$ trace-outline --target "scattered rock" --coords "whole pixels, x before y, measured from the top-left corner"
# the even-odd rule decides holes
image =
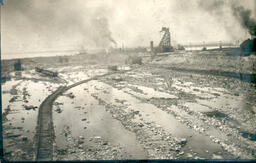
[[[14,96],[8,101],[11,103],[16,101],[18,97],[19,96]]]
[[[29,139],[25,136],[24,135],[21,139],[23,140],[21,141],[27,141]]]
[[[140,111],[134,111],[134,114],[139,114]]]
[[[126,64],[136,64],[141,65],[142,63],[142,58],[137,56],[129,56],[125,61]]]
[[[57,102],[55,102],[54,105],[63,105],[63,103]]]
[[[61,113],[62,111],[59,107],[55,110],[57,113]]]
[[[137,125],[140,127],[143,127],[145,125],[141,123]]]
[[[193,91],[195,91],[199,92],[199,89],[195,89],[197,88],[193,89]]]
[[[123,81],[125,80],[121,77],[119,76],[115,76],[111,78],[113,79],[112,80],[116,81],[117,82]]]
[[[66,96],[72,99],[75,97],[73,93],[72,92],[67,94],[66,95]]]
[[[85,142],[82,140],[78,140],[78,144],[83,144]]]
[[[86,121],[88,119],[85,118],[83,119],[82,120],[82,121]]]
[[[8,138],[13,138],[20,137],[22,135],[20,134],[13,134],[11,135],[7,135]]]
[[[182,138],[179,143],[181,146],[185,146],[187,142],[188,141],[184,138]]]
[[[23,105],[26,111],[27,110],[31,110],[32,109],[34,110],[39,107],[36,106],[30,105],[29,106],[25,105]]]
[[[118,66],[114,65],[110,65],[112,66],[108,66],[108,69],[113,71],[117,71],[118,70]]]
[[[239,93],[237,92],[233,94],[236,96],[239,96]]]

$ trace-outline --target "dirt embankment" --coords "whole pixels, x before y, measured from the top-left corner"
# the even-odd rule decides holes
[[[166,65],[177,68],[189,69],[202,70],[209,70],[222,71],[233,72],[249,74],[256,74],[256,57],[255,55],[247,56],[226,56],[226,53],[221,51],[193,51],[191,52],[184,52],[180,53],[176,52],[169,54],[171,55],[163,56],[156,56],[153,61],[152,63],[154,64],[161,65]]]

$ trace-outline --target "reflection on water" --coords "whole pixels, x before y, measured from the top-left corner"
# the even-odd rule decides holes
[[[84,84],[73,88],[66,93],[73,92],[75,98],[71,100],[67,97],[63,96],[59,97],[56,101],[60,103],[64,103],[64,105],[61,105],[62,113],[53,112],[53,119],[55,127],[56,137],[56,143],[58,148],[65,148],[68,142],[66,142],[62,135],[61,136],[64,127],[67,126],[70,128],[72,137],[77,137],[81,136],[85,137],[85,144],[89,144],[90,138],[98,136],[102,137],[108,140],[111,144],[123,146],[128,153],[132,155],[134,159],[145,158],[145,154],[142,148],[137,142],[135,134],[125,129],[120,122],[116,120],[112,117],[110,113],[106,112],[104,106],[99,105],[97,101],[85,90],[83,86],[87,84]]]
[[[2,94],[2,104],[3,108],[2,112],[6,112],[6,109],[10,109],[10,111],[6,116],[7,120],[8,120],[6,124],[2,124],[8,126],[14,129],[15,130],[10,130],[11,133],[16,134],[20,134],[27,137],[32,140],[34,136],[37,120],[38,109],[42,101],[51,93],[51,89],[55,88],[56,84],[53,84],[45,82],[40,82],[26,81],[20,82],[19,80],[17,81],[9,81],[2,85],[3,89],[7,91],[8,90],[13,89],[14,86],[17,91],[17,95],[14,96],[18,97],[12,102],[9,102],[13,95],[6,93]],[[38,107],[35,109],[30,109],[26,110],[24,106],[31,106]],[[19,85],[15,84],[19,83]]]
[[[216,144],[211,141],[209,137],[199,134],[178,121],[175,117],[159,109],[155,106],[151,104],[143,103],[134,97],[120,90],[114,88],[104,83],[96,81],[90,81],[87,89],[88,89],[90,93],[97,93],[98,97],[105,102],[113,104],[118,106],[119,104],[116,99],[119,101],[125,101],[125,103],[128,107],[127,110],[139,111],[141,115],[141,118],[147,122],[153,122],[157,125],[162,127],[166,131],[175,137],[184,138],[188,139],[188,144],[194,151],[199,153],[200,157],[211,158],[213,153],[217,153],[223,151],[220,145]],[[169,109],[173,109],[174,105]],[[204,142],[203,144],[200,142]]]

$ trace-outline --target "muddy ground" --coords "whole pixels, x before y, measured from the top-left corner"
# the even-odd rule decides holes
[[[227,56],[221,51],[181,51],[166,55],[156,56],[152,58],[147,54],[132,54],[142,56],[143,60],[143,65],[125,64],[126,54],[94,56],[79,55],[70,57],[66,62],[60,61],[58,57],[52,58],[36,58],[22,60],[24,69],[20,74],[11,70],[11,62],[5,61],[2,75],[9,75],[11,79],[2,84],[2,104],[4,156],[5,160],[36,160],[36,139],[35,139],[38,114],[41,103],[50,95],[61,86],[68,86],[92,77],[113,72],[116,73],[79,84],[67,90],[54,101],[52,108],[52,114],[54,130],[52,160],[89,160],[130,159],[256,159],[256,153],[256,87],[254,82],[256,71],[256,56],[241,57]],[[35,72],[34,67],[40,66],[59,73],[59,78],[52,78]],[[117,64],[117,69],[109,67]]]

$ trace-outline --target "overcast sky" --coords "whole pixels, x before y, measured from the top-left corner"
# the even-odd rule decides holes
[[[234,14],[232,5],[241,6],[252,11],[251,17],[256,17],[255,10],[255,0],[157,0],[4,0],[4,4],[1,8],[2,55],[8,52],[15,52],[45,50],[55,50],[104,47],[114,46],[115,41],[119,47],[122,43],[127,47],[144,46],[148,46],[152,39],[157,45],[161,37],[159,32],[162,26],[170,27],[172,41],[183,44],[194,43],[228,41],[243,40],[249,37],[248,31]]]

